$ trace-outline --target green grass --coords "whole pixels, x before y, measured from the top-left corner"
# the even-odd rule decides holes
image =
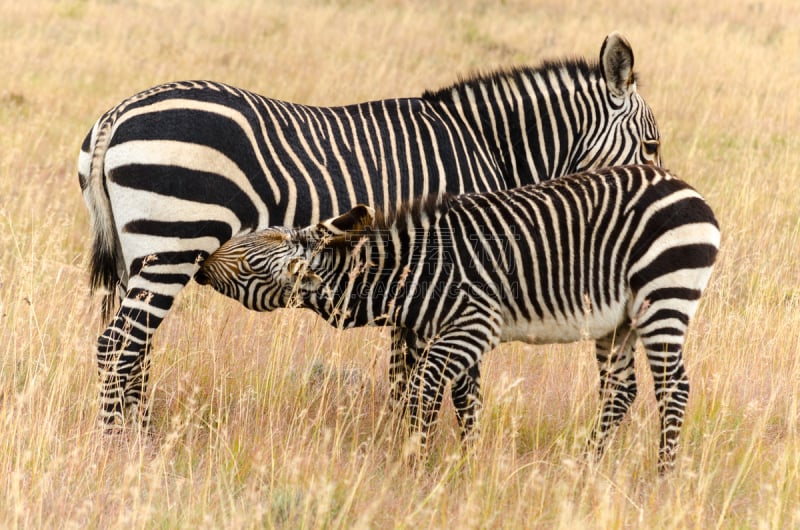
[[[642,2],[616,11],[599,2],[479,2],[310,1],[291,5],[234,1],[210,2],[0,1],[0,483],[0,528],[66,527],[493,528],[790,528],[800,526],[800,209],[797,197],[800,190],[800,10],[791,2]],[[655,475],[657,424],[651,379],[639,355],[640,395],[601,464],[586,467],[579,457],[595,412],[597,373],[589,343],[539,348],[505,344],[485,360],[483,433],[472,458],[461,458],[452,407],[447,404],[433,440],[431,460],[416,472],[403,463],[403,441],[386,412],[388,335],[376,329],[338,332],[304,311],[253,314],[195,284],[184,291],[155,338],[152,376],[153,436],[102,437],[95,429],[97,386],[93,344],[102,329],[98,300],[87,295],[89,226],[75,171],[78,146],[94,120],[110,106],[138,90],[173,79],[210,77],[282,99],[313,104],[338,104],[417,93],[452,83],[461,74],[575,54],[596,57],[605,34],[619,28],[633,44],[642,92],[659,119],[665,164],[703,193],[715,209],[724,233],[719,263],[691,331],[685,356],[693,388],[676,471],[663,480]]]

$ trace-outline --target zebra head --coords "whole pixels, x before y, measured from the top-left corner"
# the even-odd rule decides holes
[[[599,88],[607,106],[605,120],[601,119],[592,120],[595,129],[587,131],[583,146],[570,168],[575,172],[593,168],[633,164],[648,164],[661,166],[660,135],[653,112],[637,90],[633,50],[626,38],[616,31],[606,37],[600,51],[599,66],[605,89],[601,83]]]
[[[286,265],[304,254],[303,245],[293,243],[293,231],[280,228],[270,228],[265,230],[234,238],[225,243],[203,262],[201,268],[195,275],[195,280],[202,285],[208,285],[225,296],[235,299],[250,310],[266,311],[289,306],[290,298],[281,272],[286,269]]]
[[[195,280],[202,285],[209,285],[218,292],[236,300],[249,309],[263,311],[292,307],[310,307],[324,316],[331,313],[336,295],[337,280],[349,272],[349,248],[358,240],[352,236],[371,223],[374,211],[367,206],[359,205],[342,215],[298,230],[275,227],[231,239],[220,247],[202,263],[201,269],[195,274]],[[339,252],[346,246],[345,252]]]

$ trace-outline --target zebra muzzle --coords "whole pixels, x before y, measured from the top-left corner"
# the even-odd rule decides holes
[[[198,284],[203,285],[208,285],[210,282],[210,278],[205,274],[205,269],[201,268],[194,274],[194,279]]]

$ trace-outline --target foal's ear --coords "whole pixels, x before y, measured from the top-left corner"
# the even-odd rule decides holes
[[[374,209],[368,206],[362,204],[358,204],[349,211],[337,217],[322,221],[319,225],[335,236],[344,234],[350,232],[359,232],[373,223],[374,215]]]
[[[635,91],[635,77],[633,72],[634,62],[632,47],[625,37],[615,31],[608,35],[602,44],[599,63],[603,77],[612,96],[620,98],[628,96]]]
[[[300,288],[308,290],[317,290],[322,284],[322,278],[318,275],[309,269],[307,260],[300,258],[295,258],[289,261],[286,270],[286,274],[290,281],[295,285],[299,285]]]

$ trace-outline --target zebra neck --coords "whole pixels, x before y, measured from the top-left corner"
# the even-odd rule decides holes
[[[392,323],[394,319],[394,308],[397,296],[406,280],[399,264],[407,262],[408,246],[402,244],[396,233],[374,233],[366,240],[354,248],[342,246],[324,254],[319,267],[315,267],[315,271],[323,278],[323,285],[330,287],[330,296],[324,306],[314,308],[334,326],[344,328],[368,326],[380,326]]]
[[[565,175],[575,171],[575,156],[578,151],[580,139],[587,133],[588,124],[592,122],[586,111],[590,109],[602,112],[599,101],[593,101],[592,91],[599,91],[597,75],[580,70],[554,69],[544,71],[526,70],[515,71],[511,74],[485,79],[453,88],[450,98],[439,100],[444,118],[465,123],[482,149],[503,174],[508,189],[537,183],[555,176]]]
[[[307,300],[309,307],[337,328],[361,327],[370,324],[364,318],[358,294],[363,283],[362,275],[365,268],[365,255],[368,245],[366,241],[353,247],[350,243],[327,246],[316,257],[311,268],[322,280],[322,287]]]

